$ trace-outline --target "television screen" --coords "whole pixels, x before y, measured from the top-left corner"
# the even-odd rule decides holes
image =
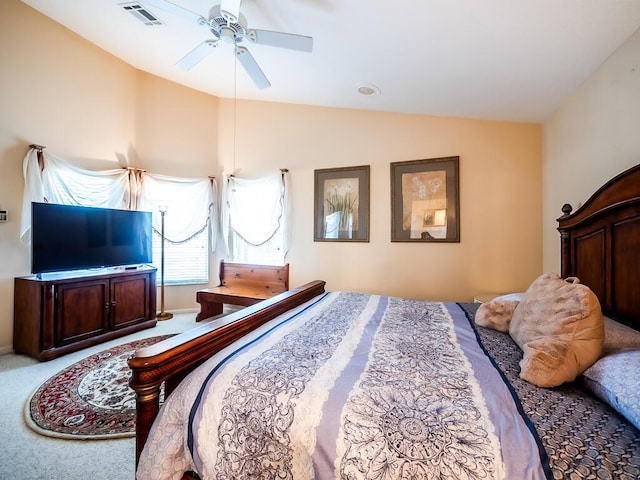
[[[151,212],[99,208],[34,202],[32,206],[32,263],[31,270],[33,274],[103,267],[124,266],[152,263],[152,223]]]

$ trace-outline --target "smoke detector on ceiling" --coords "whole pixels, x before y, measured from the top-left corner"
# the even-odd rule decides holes
[[[376,96],[381,94],[379,87],[376,86],[371,84],[362,84],[357,87],[356,91],[361,95],[367,97]]]

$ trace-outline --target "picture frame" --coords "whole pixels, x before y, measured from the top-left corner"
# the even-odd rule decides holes
[[[314,170],[314,241],[321,242],[369,242],[370,210],[370,165],[349,167],[321,169]]]
[[[390,164],[391,174],[391,242],[418,242],[423,243],[460,242],[459,164],[459,156],[395,162]]]

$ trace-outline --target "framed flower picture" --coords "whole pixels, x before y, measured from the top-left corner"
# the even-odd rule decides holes
[[[369,230],[370,214],[369,210],[370,194],[370,166],[362,166],[314,170],[314,241],[363,242],[369,242]]]
[[[391,163],[391,242],[460,242],[459,187],[458,169],[459,165],[459,157],[449,157]]]

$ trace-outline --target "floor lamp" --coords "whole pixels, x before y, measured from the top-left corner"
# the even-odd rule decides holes
[[[165,226],[165,215],[167,211],[167,206],[161,205],[159,209],[161,216],[161,312],[157,316],[157,320],[162,321],[171,319],[174,315],[171,313],[165,312],[164,307],[165,309],[165,301],[164,291],[165,287],[164,280],[164,274],[165,270],[164,261],[165,233],[164,224]]]

